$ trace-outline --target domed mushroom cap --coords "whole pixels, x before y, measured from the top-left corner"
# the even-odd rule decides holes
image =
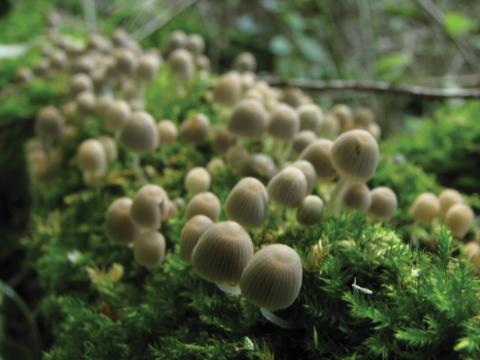
[[[322,128],[320,129],[318,133],[323,137],[332,138],[336,138],[340,131],[340,127],[337,119],[331,114],[326,114],[324,122]]]
[[[319,223],[323,212],[324,204],[321,198],[315,195],[307,195],[302,201],[299,207],[298,206],[296,217],[298,222],[304,225],[311,225]]]
[[[76,100],[77,108],[78,112],[83,115],[91,115],[95,113],[96,107],[96,95],[89,91],[85,91],[80,93],[76,96]]]
[[[51,67],[57,70],[62,70],[66,67],[67,63],[67,57],[65,52],[61,50],[56,50],[51,54],[50,59]]]
[[[375,117],[374,112],[369,108],[364,106],[360,106],[355,112],[354,119],[355,125],[360,126],[358,127],[366,128],[367,126],[375,121]]]
[[[169,200],[168,195],[164,189],[158,185],[148,184],[142,187],[137,193],[133,200],[131,211],[131,216],[134,222],[139,226],[145,229],[156,230],[161,227],[162,220],[166,220],[168,216]]]
[[[105,117],[114,101],[113,97],[110,95],[101,95],[97,97],[96,105],[96,109],[95,110],[96,114],[102,117]]]
[[[149,267],[153,267],[161,264],[165,257],[166,248],[166,244],[164,236],[160,233],[156,231],[152,230],[144,233],[138,238],[133,242],[133,248],[135,261],[139,264],[143,266]]]
[[[471,241],[469,242],[463,246],[462,252],[465,257],[470,261],[477,271],[479,271],[480,269],[480,244],[475,241]]]
[[[134,223],[130,215],[130,211],[132,204],[132,200],[126,197],[122,197],[114,201],[108,208],[105,219],[105,223],[107,236],[113,241],[123,244],[131,243],[141,235],[141,228]]]
[[[256,60],[253,54],[249,52],[244,52],[238,55],[237,55],[235,59],[234,58],[233,67],[234,69],[240,72],[245,72],[249,71],[254,72],[256,68]]]
[[[193,75],[194,71],[194,64],[192,56],[188,50],[182,49],[175,49],[170,55],[168,59],[168,63],[171,70],[177,78],[184,79],[189,79]]]
[[[338,173],[343,177],[352,181],[360,182],[364,182],[368,180],[373,176],[379,161],[379,149],[376,141],[371,134],[364,130],[358,130],[349,131],[339,136],[334,142],[332,148],[332,162]]]
[[[160,145],[168,145],[176,141],[178,137],[178,131],[175,124],[170,120],[162,120],[157,124],[159,141]]]
[[[380,127],[377,123],[372,123],[367,125],[366,129],[377,141],[380,140],[382,133],[382,131]]]
[[[269,132],[273,137],[278,139],[289,140],[293,139],[298,132],[300,127],[299,119],[297,114],[293,108],[286,104],[279,104],[270,117],[269,124]]]
[[[202,167],[195,167],[188,172],[185,178],[184,183],[186,190],[190,193],[195,194],[206,191],[210,188],[211,179],[210,175],[206,169]]]
[[[92,172],[104,172],[106,168],[106,154],[101,142],[95,139],[89,139],[82,142],[79,147],[77,155],[79,166],[83,171]]]
[[[202,144],[208,141],[208,138],[210,130],[210,122],[207,116],[203,114],[199,113],[192,117],[182,122],[180,126],[180,138],[187,142],[194,144]]]
[[[228,167],[232,172],[239,173],[242,171],[244,162],[248,160],[249,154],[246,148],[242,144],[238,144],[233,146],[229,147],[226,153],[226,162]]]
[[[314,132],[318,131],[322,128],[324,120],[324,116],[323,112],[320,107],[314,104],[306,104],[300,106],[297,110],[300,122],[300,130],[310,130]]]
[[[207,170],[211,176],[215,176],[226,168],[225,162],[220,158],[219,157],[215,157],[215,158],[210,159],[206,166]]]
[[[345,207],[352,209],[356,209],[360,211],[365,212],[369,209],[371,201],[371,196],[370,191],[367,185],[363,183],[355,183],[350,185],[349,185],[342,197],[342,202]]]
[[[116,48],[113,52],[114,61],[116,73],[126,75],[132,74],[136,66],[137,61],[134,53],[130,49],[124,48]]]
[[[213,95],[214,101],[222,105],[227,106],[232,106],[236,104],[240,98],[242,93],[242,84],[240,76],[237,73],[231,72],[221,76],[218,80],[215,87],[213,91]]]
[[[251,176],[256,178],[269,180],[276,172],[276,167],[274,162],[272,158],[265,154],[259,153],[251,155],[242,163],[241,170],[241,174],[244,176]]]
[[[184,32],[180,30],[175,30],[177,31],[174,31],[170,34],[169,39],[165,47],[165,54],[168,54],[177,49],[184,48],[186,47],[187,41],[187,36]]]
[[[332,180],[337,174],[336,170],[333,165],[331,156],[333,144],[332,141],[325,139],[321,139],[315,141],[306,147],[300,155],[300,160],[305,160],[311,163],[314,167],[317,174],[318,179],[326,181]]]
[[[317,174],[314,167],[309,161],[303,160],[299,160],[291,164],[291,166],[295,167],[302,171],[307,181],[307,194],[308,194],[312,193],[315,187],[317,179]]]
[[[195,66],[198,71],[209,72],[210,72],[211,66],[210,59],[206,56],[202,54],[195,56]]]
[[[135,153],[142,153],[154,150],[158,144],[158,134],[155,122],[152,116],[145,112],[140,111],[132,114],[132,115],[127,121],[121,129],[119,138],[122,145],[128,150]]]
[[[266,218],[268,209],[268,194],[264,185],[258,180],[248,176],[247,178],[241,179],[230,192],[225,202],[225,211],[229,219],[233,220],[244,226],[251,227],[258,227],[262,225]]]
[[[107,111],[105,115],[105,126],[111,131],[115,132],[121,129],[126,122],[128,121],[131,116],[131,112],[129,104],[125,101],[121,100],[116,101],[112,102]]]
[[[292,166],[290,166],[283,169],[272,178],[268,184],[268,193],[271,199],[285,207],[292,208],[299,206],[302,200],[307,194],[307,181],[303,172],[297,168]]]
[[[305,148],[316,140],[317,140],[317,137],[313,131],[309,130],[303,130],[296,134],[294,138],[293,139],[293,150],[298,153],[301,153]]]
[[[186,222],[181,232],[179,241],[180,245],[180,258],[187,262],[191,261],[192,254],[195,247],[198,241],[203,234],[214,224],[210,218],[204,215],[196,215]]]
[[[116,142],[115,141],[112,137],[108,136],[101,136],[96,139],[101,143],[101,144],[104,150],[106,156],[106,160],[109,162],[116,160],[118,155],[117,150]]]
[[[250,99],[246,99],[239,102],[232,113],[228,127],[232,133],[238,136],[256,139],[260,138],[266,129],[268,124],[268,115],[264,107],[260,101]]]
[[[204,215],[209,217],[213,221],[217,221],[220,215],[221,207],[220,202],[217,196],[210,192],[203,192],[197,194],[192,198],[187,206],[185,213],[185,219],[188,220],[197,215]]]
[[[331,110],[331,114],[336,117],[337,120],[341,131],[343,132],[348,131],[353,129],[354,125],[354,118],[353,113],[350,107],[344,104],[339,104],[334,106]]]
[[[36,124],[36,131],[39,136],[43,138],[47,138],[52,139],[56,138],[60,136],[63,130],[64,124],[64,119],[62,115],[58,109],[52,106],[48,106],[43,108],[40,112],[37,117]]]
[[[186,45],[185,43],[185,45],[188,51],[189,50],[193,55],[198,55],[203,53],[205,49],[205,42],[203,38],[203,37],[198,34],[192,34],[187,37]]]
[[[458,203],[450,207],[445,216],[445,224],[450,230],[455,237],[462,238],[465,236],[472,225],[473,224],[474,216],[473,210],[467,205],[462,203]]]
[[[201,236],[193,251],[192,258],[192,262],[194,271],[203,278],[211,282],[233,284],[238,283],[245,267],[253,257],[253,244],[251,239],[247,232],[237,223],[232,221],[227,221],[214,224]]]
[[[370,190],[370,205],[368,209],[369,215],[377,219],[385,220],[389,220],[394,214],[397,208],[398,204],[397,198],[395,193],[391,189],[387,187],[378,187]]]
[[[15,78],[18,81],[24,83],[26,83],[33,79],[34,75],[31,69],[26,67],[21,67],[16,71]]]
[[[457,190],[453,189],[446,189],[444,190],[443,190],[439,197],[440,209],[440,213],[443,217],[444,216],[452,206],[459,203],[463,203],[463,198],[462,196]]]
[[[70,82],[70,90],[73,95],[76,95],[82,92],[87,91],[92,91],[93,89],[93,83],[91,78],[87,75],[83,73],[78,73],[80,74],[75,74],[72,78]]]
[[[136,77],[142,81],[148,82],[154,80],[157,74],[160,63],[158,57],[153,54],[145,54],[140,57],[138,61],[137,68],[136,66],[135,73]]]
[[[283,90],[282,97],[282,101],[292,107],[296,108],[302,105],[304,97],[302,92],[299,88],[291,87]]]
[[[419,195],[416,199],[412,205],[410,209],[410,214],[415,221],[420,224],[428,225],[439,215],[440,211],[440,204],[438,199],[435,194],[428,192]]]
[[[237,141],[237,137],[224,126],[222,125],[216,128],[215,136],[213,141],[213,145],[214,149],[220,152],[225,152],[230,147],[234,145]]]
[[[243,272],[240,282],[240,286],[243,296],[250,302],[262,308],[273,311],[284,309],[292,305],[298,296],[302,285],[302,266],[300,258],[296,252],[288,246],[281,244],[274,244],[265,246],[256,253]]]

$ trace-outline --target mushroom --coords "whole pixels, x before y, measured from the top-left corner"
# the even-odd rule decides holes
[[[256,68],[256,60],[253,54],[249,52],[244,52],[236,56],[233,63],[233,68],[241,73],[251,71],[249,72],[254,72]]]
[[[162,187],[152,184],[147,184],[142,186],[135,196],[132,204],[130,213],[133,220],[136,224],[144,229],[151,230],[157,230],[161,228],[162,221],[166,220],[168,218],[169,206],[169,200],[168,195]]]
[[[204,215],[196,215],[186,222],[180,234],[179,245],[180,243],[180,257],[183,261],[190,262],[192,255],[194,249],[198,241],[203,234],[214,224],[212,220],[208,217]]]
[[[416,223],[424,225],[430,225],[435,218],[439,215],[440,211],[440,204],[438,199],[434,193],[426,192],[421,194],[416,198],[409,211],[410,214]]]
[[[113,138],[109,136],[101,136],[96,139],[101,143],[101,144],[104,150],[106,157],[107,162],[111,162],[117,159],[117,149],[116,144]]]
[[[324,122],[324,115],[322,109],[318,106],[314,104],[306,104],[300,106],[297,110],[298,115],[300,123],[300,130],[309,130],[315,133],[321,130]]]
[[[151,230],[143,233],[142,235],[133,242],[133,248],[135,261],[139,264],[146,267],[154,267],[160,265],[163,261],[165,257],[166,245],[165,239],[163,235],[155,230]]]
[[[467,233],[472,225],[473,224],[474,216],[473,210],[467,205],[462,203],[458,203],[450,207],[445,216],[444,220],[445,224],[450,230],[454,236],[460,239],[464,238]]]
[[[307,147],[316,140],[317,140],[317,136],[316,135],[313,131],[309,130],[303,130],[296,134],[293,140],[292,146],[294,151],[299,154]]]
[[[158,123],[157,128],[158,130],[159,144],[163,146],[164,145],[169,145],[176,141],[176,140],[178,136],[178,131],[175,124],[170,120],[164,119]]]
[[[242,171],[244,162],[249,158],[249,154],[245,147],[241,143],[233,146],[229,147],[226,153],[226,162],[228,167],[231,171],[235,173],[239,173]]]
[[[307,186],[308,186],[306,178],[303,172],[296,167],[288,166],[275,175],[268,184],[268,194],[272,200],[287,208],[293,208],[298,207],[303,199],[307,194]]]
[[[266,129],[268,124],[268,115],[264,107],[260,101],[252,99],[246,99],[239,102],[236,106],[232,114],[227,128],[234,134],[240,137],[255,139],[258,139],[262,136]]]
[[[242,91],[242,85],[240,76],[236,72],[231,72],[221,76],[218,80],[213,91],[213,97],[215,102],[226,107],[230,107],[235,105],[241,97]]]
[[[337,118],[341,133],[342,132],[345,132],[353,129],[354,127],[354,117],[353,113],[351,109],[348,105],[342,104],[336,104],[331,110],[331,114]]]
[[[129,104],[125,101],[121,100],[117,100],[112,102],[108,108],[105,115],[105,125],[107,129],[113,132],[117,133],[129,119],[131,116],[131,112]]]
[[[189,51],[182,49],[176,49],[170,54],[168,59],[168,63],[172,72],[177,80],[177,96],[185,96],[186,94],[183,86],[184,82],[188,80],[193,76],[194,70],[194,63],[193,58]]]
[[[362,107],[357,108],[354,115],[354,122],[356,126],[366,129],[369,125],[375,122],[375,116],[373,112],[370,108],[364,106],[360,106]]]
[[[296,218],[299,223],[305,225],[313,225],[319,222],[322,215],[324,206],[323,202],[321,198],[315,195],[307,195],[302,201],[300,205],[297,210]]]
[[[221,125],[216,128],[215,136],[214,137],[213,144],[212,144],[215,150],[222,153],[226,151],[237,142],[237,138],[231,131],[230,132],[226,126]]]
[[[331,181],[336,177],[337,173],[332,163],[332,158],[331,151],[332,153],[333,142],[329,140],[325,139],[321,139],[315,141],[306,147],[300,155],[299,159],[307,161],[311,163],[315,169],[318,179],[324,181]]]
[[[307,181],[307,194],[308,194],[312,193],[315,188],[316,183],[317,179],[317,174],[314,167],[309,161],[303,160],[299,160],[291,164],[291,166],[295,167],[302,171]]]
[[[462,196],[457,190],[453,189],[444,189],[439,196],[440,209],[440,213],[443,218],[452,206],[456,204],[463,203],[463,198]]]
[[[96,108],[96,98],[95,94],[89,91],[83,91],[77,95],[75,100],[76,100],[77,109],[80,114],[80,115],[89,116],[94,115]],[[81,123],[84,124],[85,122]]]
[[[203,37],[198,34],[192,34],[187,37],[186,43],[185,45],[187,50],[191,52],[194,55],[199,55],[203,53],[205,49],[205,42],[203,38]]]
[[[210,187],[211,179],[209,172],[205,168],[201,167],[195,167],[188,172],[186,176],[184,181],[185,185],[185,188],[189,193],[194,194],[207,191]]]
[[[78,73],[80,74],[75,74],[72,78],[70,82],[70,92],[71,92],[73,96],[75,96],[82,92],[87,91],[93,91],[93,84],[92,80],[88,75],[83,73]]]
[[[202,144],[207,142],[210,131],[210,122],[207,116],[201,113],[198,113],[181,123],[180,128],[180,138],[187,142],[194,144]]]
[[[91,173],[104,174],[106,169],[106,165],[107,159],[106,154],[104,148],[102,144],[99,140],[95,139],[87,139],[81,143],[78,149],[77,156],[80,169],[85,173]]]
[[[213,177],[217,175],[221,172],[226,168],[225,162],[220,158],[218,157],[214,157],[208,162],[206,167],[209,174]]]
[[[141,228],[133,221],[130,215],[130,212],[132,204],[132,200],[127,197],[123,197],[114,201],[108,208],[105,219],[105,224],[107,236],[113,241],[126,245],[131,243],[140,236],[142,232]]]
[[[64,119],[62,115],[58,109],[52,106],[47,106],[42,109],[38,115],[36,121],[36,132],[38,136],[49,143],[61,136],[64,126]]]
[[[209,217],[213,221],[217,221],[220,215],[221,208],[219,199],[216,195],[210,192],[202,192],[197,194],[192,198],[187,206],[185,213],[185,219],[188,220],[192,218],[193,216],[202,214]]]
[[[281,151],[282,141],[288,141],[289,147],[291,146],[291,142],[299,130],[300,124],[298,116],[295,110],[287,104],[279,104],[270,116],[269,123],[269,131],[270,133],[276,141],[277,146],[273,153],[283,155],[283,157],[279,157],[281,163],[288,157],[290,150],[288,147],[285,151]]]
[[[154,80],[157,75],[158,70],[160,62],[157,56],[153,54],[143,54],[139,59],[135,70],[135,74],[136,78],[142,82],[150,82]]]
[[[344,206],[350,209],[355,209],[365,213],[369,209],[371,201],[371,196],[370,191],[367,185],[363,183],[353,183],[348,186],[345,191],[342,198],[342,202]]]
[[[240,171],[243,176],[252,176],[260,179],[264,179],[268,180],[274,175],[276,171],[276,167],[274,162],[272,158],[265,154],[259,153],[251,155],[242,162],[241,171]]]
[[[374,218],[387,221],[393,216],[397,208],[397,198],[394,192],[390,188],[386,187],[378,187],[370,190],[370,205],[368,209],[369,215]]]

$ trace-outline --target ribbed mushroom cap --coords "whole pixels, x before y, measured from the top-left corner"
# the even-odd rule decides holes
[[[234,58],[233,67],[234,69],[240,72],[245,72],[249,71],[254,72],[256,68],[256,60],[253,54],[249,52],[244,52],[238,55],[237,55],[235,59]]]
[[[319,131],[322,127],[324,122],[324,115],[322,109],[318,106],[314,104],[306,104],[300,106],[297,110],[299,118],[300,124],[300,130],[310,130],[315,132]]]
[[[78,73],[80,74],[75,74],[72,78],[70,82],[70,89],[71,93],[75,96],[80,93],[86,91],[92,91],[93,89],[93,83],[91,78],[87,75],[83,73]]]
[[[135,70],[135,74],[138,79],[142,81],[148,82],[154,80],[157,74],[160,63],[158,57],[153,54],[143,54],[138,60],[137,66]]]
[[[225,163],[221,158],[217,157],[210,159],[206,166],[207,170],[211,176],[215,176],[226,168],[226,164]]]
[[[242,176],[251,176],[256,178],[269,180],[276,172],[276,167],[274,162],[272,158],[265,154],[260,153],[251,155],[242,163],[241,172]]]
[[[137,263],[143,266],[149,267],[153,267],[161,264],[165,257],[166,248],[166,244],[164,236],[160,233],[154,230],[152,230],[144,233],[138,238],[133,242],[134,258]]]
[[[188,50],[182,49],[176,49],[169,55],[168,62],[171,70],[177,78],[184,79],[189,79],[193,75],[194,71],[194,62],[192,56]]]
[[[428,225],[439,215],[440,211],[440,204],[438,199],[435,194],[428,192],[419,195],[416,199],[412,205],[410,209],[410,214],[415,221],[420,224]]]
[[[332,147],[332,162],[338,173],[343,177],[351,181],[360,182],[364,182],[368,180],[373,176],[379,161],[379,149],[376,141],[371,134],[364,130],[355,129],[344,133],[335,140]]]
[[[229,130],[234,134],[238,136],[256,139],[260,138],[267,128],[268,122],[268,115],[264,107],[260,101],[249,99],[244,99],[237,104],[231,116],[228,126]]]
[[[237,223],[232,221],[227,221],[214,224],[201,236],[193,251],[192,258],[192,262],[194,271],[203,278],[211,282],[233,284],[238,283],[245,267],[253,257],[253,244],[251,239],[247,232]]]
[[[220,152],[225,152],[230,147],[234,145],[237,141],[237,137],[224,126],[222,125],[217,127],[215,134],[214,140],[213,141],[213,145],[214,149]]]
[[[265,246],[256,253],[243,272],[240,282],[240,286],[242,293],[246,300],[262,308],[273,311],[284,309],[292,305],[298,296],[302,285],[302,266],[300,258],[296,252],[288,246],[281,244],[274,244]]]
[[[366,129],[377,141],[380,140],[382,133],[382,131],[380,127],[377,123],[372,123],[367,125]]]
[[[298,206],[296,217],[298,222],[304,225],[311,225],[319,223],[323,212],[324,204],[321,198],[315,195],[307,195],[302,201],[299,207]]]
[[[117,150],[117,146],[115,141],[112,137],[103,135],[97,138],[97,139],[101,144],[104,150],[106,157],[107,161],[110,162],[116,160],[118,155]]]
[[[87,139],[81,143],[78,149],[77,155],[79,166],[82,171],[93,172],[104,172],[106,168],[106,163],[107,159],[105,151],[100,141],[93,139]]]
[[[203,234],[214,224],[212,220],[208,217],[204,215],[196,215],[186,222],[180,234],[179,245],[180,243],[180,258],[185,261],[190,263],[192,255],[194,249],[198,241]]]
[[[289,166],[277,173],[269,182],[267,187],[269,196],[273,201],[277,202],[283,206],[290,208],[298,207],[302,200],[307,194],[307,181],[303,172],[296,167]]]
[[[344,206],[351,209],[355,209],[360,211],[365,212],[369,209],[371,202],[371,196],[370,191],[367,185],[363,183],[354,183],[350,184],[344,193],[342,198],[342,202]]]
[[[258,227],[262,225],[266,218],[268,209],[268,194],[264,185],[258,180],[252,177],[248,177],[240,180],[230,192],[225,202],[225,211],[229,219],[233,220],[246,227]]]
[[[189,193],[194,194],[207,191],[210,187],[211,179],[209,172],[205,168],[201,167],[195,167],[188,172],[185,178],[184,182],[185,188]]]
[[[236,104],[240,98],[242,93],[242,84],[240,76],[237,73],[231,72],[221,76],[218,80],[213,91],[214,101],[222,105],[227,106],[232,106]]]
[[[165,190],[160,186],[152,184],[146,184],[137,193],[133,200],[131,211],[131,216],[134,222],[139,226],[145,229],[156,230],[161,227],[162,220],[166,220],[168,216],[169,198]]]
[[[368,209],[369,215],[377,219],[385,220],[389,220],[394,214],[397,208],[398,204],[397,198],[395,193],[391,189],[387,187],[378,187],[370,190],[370,205]]]
[[[316,140],[317,140],[317,137],[313,131],[309,130],[303,130],[296,134],[294,138],[293,139],[293,150],[298,153],[301,153],[305,148]]]
[[[269,131],[271,135],[275,138],[285,140],[291,140],[298,133],[300,126],[298,115],[293,108],[286,104],[279,104],[271,115],[269,121]]]
[[[195,56],[195,66],[198,71],[210,72],[211,66],[210,59],[206,56],[202,54]]]
[[[110,108],[110,107],[114,102],[114,98],[110,95],[101,95],[97,97],[96,105],[96,109],[95,110],[96,114],[104,118],[108,112]]]
[[[203,192],[195,195],[190,201],[185,211],[185,219],[187,220],[191,219],[194,215],[204,215],[209,217],[213,221],[217,221],[220,215],[221,207],[220,202],[217,196],[210,192]]]
[[[130,215],[130,211],[132,203],[131,198],[123,197],[114,201],[108,208],[105,219],[105,223],[107,236],[113,241],[123,244],[131,243],[140,236],[142,230],[133,221]]]
[[[158,134],[155,122],[152,116],[145,112],[140,111],[133,113],[121,129],[119,138],[122,145],[128,150],[135,153],[142,153],[154,150],[158,144]]]
[[[116,48],[113,52],[114,59],[115,65],[115,69],[118,74],[127,75],[132,74],[135,69],[137,61],[134,53],[130,49],[124,48]]]
[[[48,106],[43,108],[40,112],[37,117],[36,124],[36,132],[40,137],[49,139],[53,139],[58,138],[61,134],[63,130],[64,126],[64,119],[62,115],[58,109],[52,106]]]
[[[303,160],[299,160],[291,164],[291,166],[295,167],[302,171],[307,181],[307,194],[308,194],[312,193],[315,187],[317,179],[317,174],[314,167],[309,161]]]
[[[334,106],[331,110],[332,115],[336,117],[337,118],[340,129],[343,132],[348,131],[353,129],[354,125],[354,118],[353,113],[350,107],[344,104],[339,104]]]
[[[256,80],[256,76],[255,73],[247,71],[247,72],[240,73],[240,74],[242,85],[243,92],[253,88],[255,84]]]
[[[444,220],[445,224],[450,230],[455,237],[462,238],[466,235],[473,223],[474,218],[474,214],[472,209],[467,205],[462,203],[458,203],[450,207],[445,216]]]
[[[177,127],[176,127],[174,122],[170,120],[163,120],[158,123],[157,127],[158,131],[158,140],[161,146],[162,145],[169,145],[176,141],[178,137],[178,132]]]
[[[453,189],[444,189],[439,196],[440,209],[440,213],[443,217],[444,216],[452,206],[459,203],[463,203],[463,198],[462,196],[457,190]]]
[[[366,128],[367,126],[375,121],[375,116],[373,112],[370,108],[363,106],[362,106],[355,110],[354,119],[355,125],[360,126],[358,127]]]
[[[180,128],[180,138],[187,142],[194,144],[202,144],[208,141],[208,138],[210,130],[210,123],[208,117],[203,114],[199,113],[186,120],[181,123]]]
[[[50,67],[50,62],[49,60],[45,58],[41,58],[34,66],[33,71],[35,75],[41,77],[46,75]]]
[[[121,100],[113,101],[109,107],[105,115],[105,126],[111,131],[115,132],[121,129],[126,122],[128,121],[131,116],[131,112],[129,104],[125,101]]]
[[[76,96],[76,100],[77,108],[78,112],[83,115],[91,115],[95,113],[96,107],[96,98],[95,94],[89,91],[83,91]]]
[[[180,30],[176,30],[171,33],[168,41],[165,48],[165,54],[168,54],[177,49],[184,48],[186,47],[187,41],[187,36],[184,32]]]
[[[193,54],[196,55],[202,54],[204,52],[205,48],[205,42],[203,38],[203,37],[198,34],[192,34],[188,36],[185,47]]]
[[[317,174],[318,179],[326,181],[332,180],[337,174],[336,170],[332,163],[332,152],[333,142],[329,140],[325,139],[321,139],[315,141],[306,147],[300,155],[299,159],[308,161],[313,165]]]
[[[463,246],[462,252],[465,257],[470,261],[477,271],[480,270],[480,244],[475,241],[471,241],[469,242]]]
[[[298,88],[293,87],[289,87],[289,88],[284,89],[282,95],[282,101],[287,104],[294,108],[296,108],[302,105],[304,96],[303,95],[302,91]]]
[[[67,57],[65,52],[61,50],[56,50],[51,54],[50,59],[50,61],[52,68],[58,70],[62,70],[66,67],[67,63]]]
[[[325,116],[325,120],[322,127],[319,131],[319,134],[323,137],[332,138],[336,138],[340,131],[340,129],[338,121],[336,117],[329,113]]]

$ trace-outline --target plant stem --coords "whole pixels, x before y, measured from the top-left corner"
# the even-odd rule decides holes
[[[265,319],[281,328],[285,329],[289,329],[293,328],[293,324],[290,322],[279,317],[269,310],[268,310],[264,308],[260,308],[261,313]]]

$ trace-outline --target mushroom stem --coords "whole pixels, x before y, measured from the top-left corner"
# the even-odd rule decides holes
[[[290,157],[292,150],[292,141],[287,141],[286,148],[285,148],[281,157],[281,163],[279,164],[284,164]]]
[[[218,283],[216,284],[219,289],[225,293],[232,296],[239,296],[241,293],[240,287],[238,286],[233,286],[226,283]]]
[[[329,208],[332,210],[335,217],[338,217],[340,213],[342,206],[342,198],[345,192],[349,185],[349,181],[343,177],[340,177],[333,191],[329,200]]]
[[[264,308],[260,308],[260,311],[262,315],[265,319],[281,328],[285,329],[289,329],[293,328],[293,324],[289,321],[283,319],[279,317],[269,310],[268,310]]]
[[[176,93],[179,98],[185,98],[187,94],[185,87],[182,81],[181,81],[177,79],[176,84]]]
[[[140,158],[138,154],[134,154],[132,155],[133,165],[133,169],[135,173],[137,178],[143,185],[147,183],[147,181],[143,172],[140,162]]]

